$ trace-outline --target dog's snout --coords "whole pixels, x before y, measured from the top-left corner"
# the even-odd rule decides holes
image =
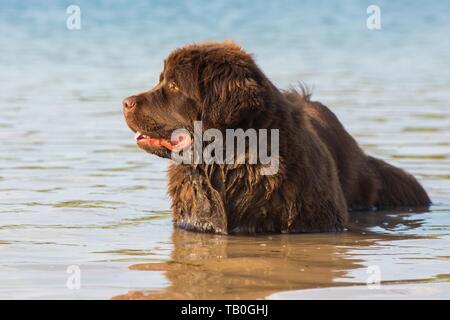
[[[123,100],[123,107],[125,111],[130,111],[135,108],[136,108],[137,104],[137,97],[135,96],[131,96],[126,98]]]

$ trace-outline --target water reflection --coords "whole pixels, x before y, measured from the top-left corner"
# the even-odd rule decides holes
[[[429,208],[425,207],[419,207],[411,209],[397,209],[380,212],[376,211],[366,212],[354,212],[350,214],[349,229],[354,232],[369,232],[400,235],[408,231],[414,232],[414,230],[421,227],[425,221],[425,217],[421,216],[422,213],[430,212]],[[410,234],[411,238],[413,235],[411,232]]]
[[[352,234],[338,235],[331,235],[332,241],[322,241],[326,238],[313,235],[281,235],[252,237],[230,236],[223,236],[194,233],[176,229],[172,234],[173,249],[170,261],[163,263],[141,264],[131,265],[130,269],[139,270],[164,271],[171,285],[160,291],[131,292],[121,298],[142,299],[205,299],[218,298],[233,299],[237,298],[244,299],[263,298],[269,294],[277,291],[324,285],[332,282],[335,277],[344,277],[345,270],[357,267],[358,260],[346,256],[345,248],[341,247],[353,243],[355,239]]]
[[[406,240],[423,239],[430,237],[423,229],[425,222],[424,212],[394,211],[385,212],[357,212],[351,214],[351,227],[348,232],[333,234],[268,235],[254,236],[226,236],[194,233],[174,228],[172,236],[173,247],[170,260],[162,263],[135,264],[130,266],[131,270],[150,271],[163,271],[170,285],[161,290],[132,291],[127,294],[114,297],[118,299],[251,299],[264,298],[272,293],[289,290],[320,287],[339,286],[365,283],[365,277],[351,277],[351,271],[365,268],[370,258],[363,255],[366,250],[373,250]],[[413,230],[417,232],[406,232]]]

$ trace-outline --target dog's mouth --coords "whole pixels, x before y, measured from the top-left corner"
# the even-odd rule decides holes
[[[178,152],[188,147],[192,144],[192,140],[189,134],[184,132],[180,132],[172,135],[170,139],[159,137],[152,136],[136,131],[135,134],[135,140],[139,147],[146,149],[160,148],[164,148],[172,152]]]

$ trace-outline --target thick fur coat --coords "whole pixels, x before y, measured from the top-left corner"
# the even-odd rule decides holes
[[[193,121],[202,120],[204,129],[213,128],[223,131],[228,128],[279,129],[279,171],[273,175],[261,175],[262,164],[171,164],[168,171],[169,183],[168,191],[172,201],[174,225],[191,230],[226,234],[267,232],[284,233],[341,231],[345,229],[348,210],[406,206],[429,206],[430,201],[425,191],[413,176],[383,161],[365,154],[331,111],[319,102],[312,101],[306,91],[282,91],[276,88],[257,66],[252,57],[233,42],[211,42],[191,45],[175,50],[165,61],[165,65],[158,84],[152,90],[124,99],[124,113],[128,125],[139,136],[138,145],[146,151],[164,157],[170,157],[170,152],[176,144],[170,140],[170,133],[177,128],[184,128],[193,133]]]

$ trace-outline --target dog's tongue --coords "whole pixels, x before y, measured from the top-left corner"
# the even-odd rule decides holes
[[[135,137],[136,142],[139,142],[141,140],[145,140],[146,143],[153,147],[164,147],[171,151],[178,152],[191,145],[191,136],[187,133],[178,133],[173,136],[171,140],[166,139],[162,138],[153,138],[145,135],[139,132],[136,132]]]

